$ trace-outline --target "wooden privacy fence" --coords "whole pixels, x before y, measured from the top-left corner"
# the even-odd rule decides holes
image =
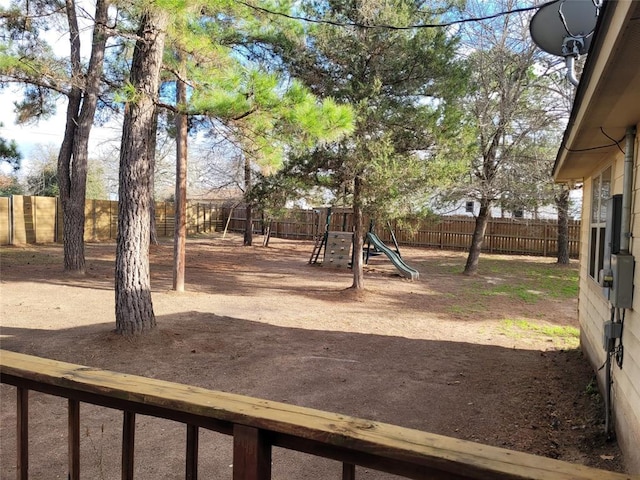
[[[483,251],[491,253],[549,256],[557,256],[557,220],[510,219],[494,218],[489,220],[484,238]],[[422,220],[418,226],[411,230],[401,228],[397,223],[391,225],[399,245],[436,248],[448,250],[468,250],[475,225],[475,219],[471,217],[434,217]],[[324,232],[327,214],[326,208],[316,210],[290,210],[287,215],[272,221],[270,225],[270,234],[275,237],[297,239],[313,239]],[[352,212],[347,209],[332,209],[329,230],[334,231],[351,231],[353,227]],[[245,221],[245,210],[242,206],[233,209],[222,207],[222,216],[225,224],[229,215],[229,231],[244,231]],[[580,243],[580,221],[569,220],[568,243],[570,257],[578,259]],[[384,242],[391,242],[390,230],[384,225],[377,225],[375,231]],[[265,230],[265,223],[263,219],[258,218],[253,221],[254,232],[262,234]],[[370,220],[365,219],[366,226]]]
[[[62,211],[59,198],[28,196],[0,197],[0,244],[48,243],[62,241]],[[555,256],[557,252],[557,222],[553,220],[507,219],[490,219],[484,239],[483,251],[492,253]],[[391,226],[400,245],[435,248],[450,250],[465,250],[469,247],[476,219],[469,217],[435,217],[422,220],[418,226],[412,230],[403,229],[397,223]],[[220,230],[228,224],[229,231],[242,232],[245,227],[245,206],[229,207],[217,202],[189,201],[187,207],[187,234],[192,235]],[[281,238],[311,240],[324,233],[328,209],[305,210],[292,208],[287,214],[270,222],[270,235]],[[115,240],[117,231],[117,201],[101,200],[87,200],[85,211],[85,241],[104,241]],[[155,207],[156,230],[159,237],[173,237],[175,219],[173,202],[156,202]],[[348,209],[333,208],[329,228],[333,231],[353,231],[352,212]],[[569,250],[571,258],[577,258],[579,254],[580,221],[569,221]],[[390,230],[385,225],[378,225],[375,231],[384,242],[391,242]],[[267,225],[264,219],[254,217],[253,230],[257,233],[265,233]]]
[[[0,244],[5,245],[32,243],[40,243],[61,242],[63,235],[62,210],[59,197],[15,196],[0,197]],[[116,239],[117,229],[118,201],[104,200],[87,200],[85,208],[85,241],[108,241]],[[192,201],[187,203],[187,235],[214,231],[219,226],[220,206],[211,202],[196,202]],[[155,210],[156,232],[159,237],[173,237],[175,219],[173,202],[155,202]]]
[[[356,465],[413,479],[449,480],[531,480],[535,479],[576,480],[631,480],[630,476],[401,427],[313,409],[137,376],[116,373],[2,350],[0,354],[0,381],[16,387],[16,427],[17,434],[16,479],[27,480],[29,464],[29,391],[38,391],[68,399],[68,479],[80,480],[81,423],[80,402],[122,411],[121,464],[121,479],[130,480],[134,477],[136,414],[172,420],[186,425],[184,478],[194,480],[198,478],[198,458],[201,453],[214,456],[216,452],[200,452],[198,447],[199,429],[211,430],[233,436],[232,459],[227,460],[233,467],[232,480],[269,480],[271,476],[273,446],[335,460],[342,464],[342,480],[356,480]],[[156,445],[157,462],[172,458],[174,452],[163,452],[162,445]],[[47,415],[40,409],[39,415]]]

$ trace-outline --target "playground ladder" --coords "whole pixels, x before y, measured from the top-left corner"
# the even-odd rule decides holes
[[[310,264],[317,263],[321,251],[324,245],[326,240],[325,241],[326,235],[324,234],[322,235],[316,236],[315,244],[310,258],[308,263]]]

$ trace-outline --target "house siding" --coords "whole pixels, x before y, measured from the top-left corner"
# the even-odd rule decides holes
[[[640,212],[640,164],[639,159],[640,143],[636,137],[635,151],[631,225],[632,235],[630,250],[635,257],[633,308],[626,311],[624,322],[622,342],[624,349],[623,364],[621,369],[614,363],[612,370],[613,385],[612,390],[613,420],[618,442],[625,455],[625,459],[629,473],[640,473],[640,383]],[[610,319],[610,307],[602,292],[601,288],[588,274],[592,180],[593,176],[597,175],[609,164],[613,164],[612,181],[612,194],[623,193],[623,179],[624,157],[619,153],[597,166],[584,183],[584,206],[582,215],[579,310],[579,317],[581,328],[581,347],[597,373],[601,391],[604,391],[604,370],[597,370],[605,363],[606,355],[602,346],[603,322]]]

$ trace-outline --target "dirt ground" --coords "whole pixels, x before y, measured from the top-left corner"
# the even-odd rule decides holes
[[[403,259],[422,274],[414,283],[401,278],[386,257],[373,257],[365,272],[365,293],[356,296],[350,289],[351,271],[308,265],[312,243],[272,239],[269,247],[242,247],[240,236],[192,238],[187,245],[186,294],[172,293],[171,244],[162,244],[152,250],[153,303],[160,329],[153,335],[131,341],[114,334],[114,244],[87,244],[87,277],[70,277],[61,270],[61,245],[3,247],[1,270],[1,348],[91,366],[332,411],[616,471],[624,471],[624,462],[615,442],[604,439],[602,403],[593,386],[593,373],[577,347],[577,341],[541,327],[577,327],[576,301],[532,291],[541,297],[535,301],[508,294],[527,264],[542,264],[558,269],[550,258],[482,256],[479,276],[463,277],[464,253],[402,248]],[[30,399],[30,479],[66,478],[66,401],[32,392]],[[184,478],[184,426],[139,415],[136,433],[136,479]],[[82,404],[82,478],[119,479],[121,417],[118,412]],[[274,451],[273,479],[339,479],[340,464],[291,451]],[[231,478],[231,443],[228,437],[204,430],[200,439],[200,474],[202,478]],[[15,388],[1,385],[1,478],[15,478]],[[358,479],[397,478],[359,467]],[[516,320],[541,328],[518,329]],[[485,295],[488,288],[504,294]]]

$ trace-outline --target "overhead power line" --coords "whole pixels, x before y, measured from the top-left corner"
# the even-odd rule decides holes
[[[479,22],[497,18],[502,16],[529,11],[537,10],[545,6],[559,2],[560,0],[551,0],[538,5],[527,7],[523,7],[505,11],[498,12],[493,14],[480,17],[475,17],[459,19],[441,23],[402,25],[372,24],[366,24],[355,22],[343,22],[325,19],[319,19],[286,13],[268,9],[241,0],[237,0],[238,3],[259,12],[270,15],[283,17],[288,19],[317,24],[322,24],[340,27],[356,27],[368,29],[409,30],[423,28],[444,28],[456,25],[474,22]]]

